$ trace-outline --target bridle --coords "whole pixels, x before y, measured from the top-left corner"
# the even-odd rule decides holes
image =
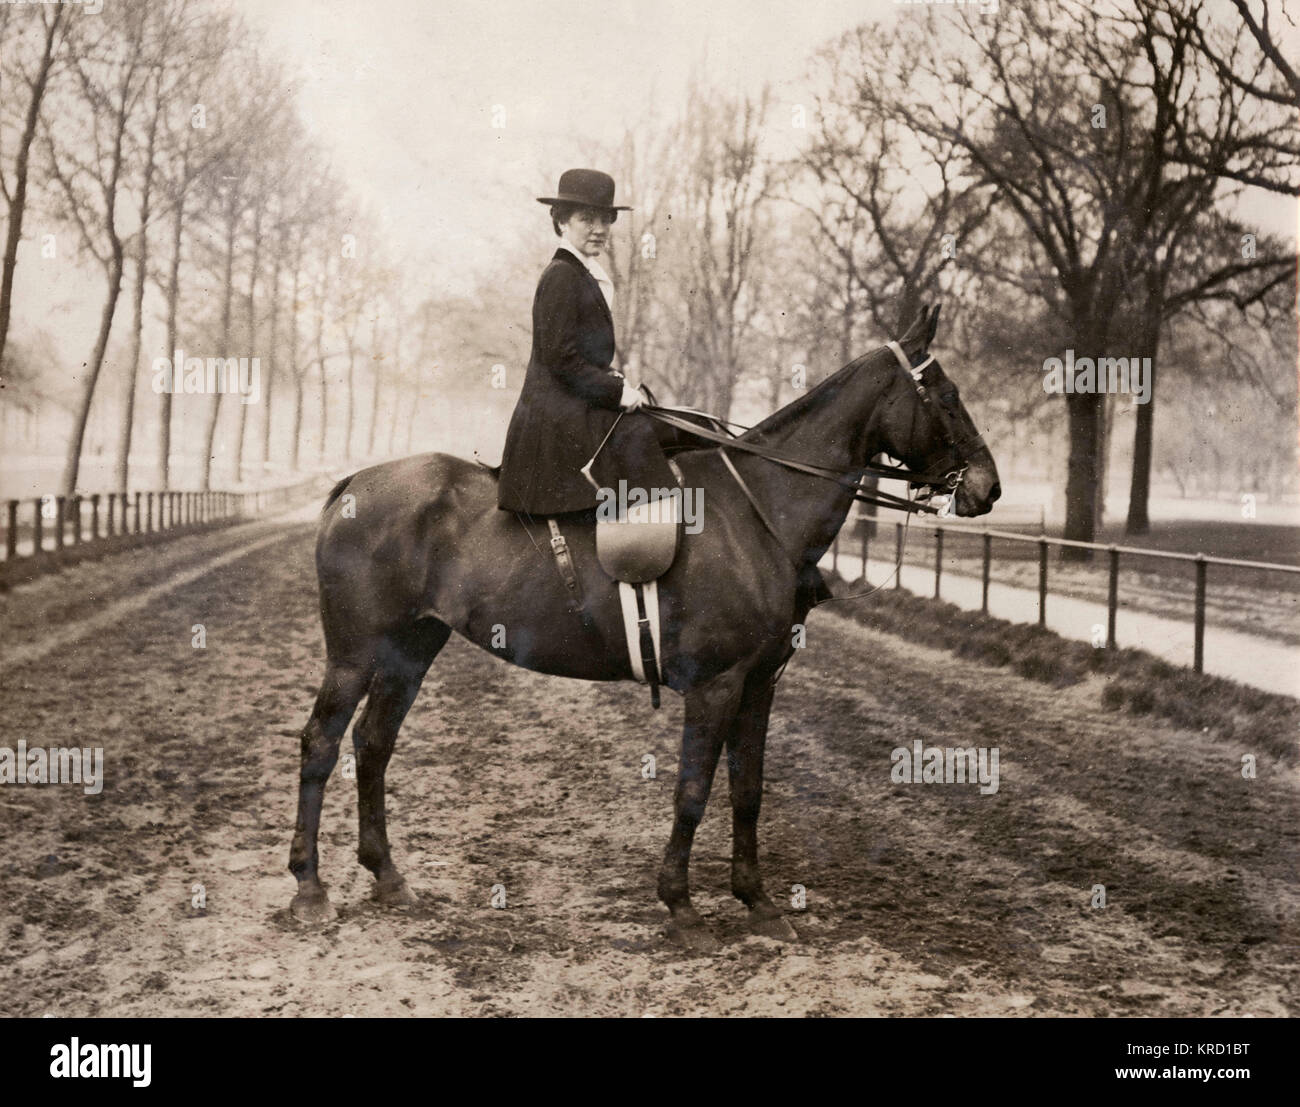
[[[949,455],[941,465],[933,467],[942,470],[937,479],[928,472],[918,479],[912,475],[898,474],[898,479],[907,479],[912,486],[923,485],[929,492],[914,510],[931,510],[942,518],[948,514],[974,454],[988,448],[979,432],[968,433],[956,425],[951,412],[941,403],[936,403],[924,381],[924,371],[935,362],[934,354],[927,354],[923,360],[914,365],[897,342],[891,341],[885,345],[894,355],[903,374],[911,383],[921,406],[928,410],[939,427]],[[936,492],[947,492],[950,498],[945,508],[935,510],[926,503]],[[914,410],[912,433],[908,440],[915,437],[915,414]]]

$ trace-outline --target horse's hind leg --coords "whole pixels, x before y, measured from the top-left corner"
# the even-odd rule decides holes
[[[375,896],[380,902],[391,906],[408,905],[416,901],[393,863],[386,831],[385,772],[401,725],[416,696],[430,664],[450,636],[450,627],[435,619],[425,619],[382,655],[371,683],[366,706],[352,736],[357,757],[359,833],[358,860],[376,876]]]
[[[799,938],[797,932],[765,892],[758,864],[757,829],[762,794],[763,762],[770,712],[775,690],[771,672],[765,670],[751,674],[733,727],[727,738],[729,774],[733,815],[732,891],[750,909],[749,926],[754,933],[775,939],[792,940]]]
[[[301,762],[298,811],[289,867],[298,880],[298,891],[291,904],[291,912],[299,921],[313,923],[327,921],[334,914],[318,875],[318,835],[325,784],[336,763],[340,740],[360,700],[365,693],[371,674],[370,667],[330,660],[311,715],[301,735]]]

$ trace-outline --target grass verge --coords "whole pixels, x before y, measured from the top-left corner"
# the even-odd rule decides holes
[[[1035,625],[1018,624],[901,590],[885,589],[853,604],[835,604],[828,608],[868,627],[995,667],[1007,668],[1024,678],[1060,687],[1075,685],[1095,675],[1106,680],[1100,699],[1104,709],[1163,719],[1181,727],[1212,733],[1221,738],[1251,743],[1290,764],[1300,764],[1300,701],[1178,666],[1140,650],[1095,648],[1088,643],[1067,639]],[[849,591],[854,584],[826,573],[838,593]]]

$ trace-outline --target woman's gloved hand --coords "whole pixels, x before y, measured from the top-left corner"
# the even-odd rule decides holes
[[[629,412],[637,410],[647,402],[643,393],[624,382],[620,405],[621,409]]]

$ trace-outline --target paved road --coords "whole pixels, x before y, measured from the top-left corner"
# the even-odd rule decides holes
[[[1204,649],[1205,671],[1272,692],[1300,697],[1300,649],[1257,636],[1206,626]],[[1183,666],[1193,664],[1193,626],[1188,622],[1124,609],[1122,602],[1117,617],[1116,638],[1121,646],[1141,649]],[[1049,593],[1047,604],[1047,627],[1066,638],[1094,641],[1099,626],[1103,642],[1108,610],[1104,604]],[[992,582],[989,593],[990,614],[1019,623],[1036,623],[1040,614],[1037,591]],[[981,579],[944,570],[941,580],[941,598],[966,610],[981,609]],[[934,595],[933,567],[904,565],[902,575],[903,588],[918,595]],[[869,579],[873,584],[892,578],[894,562],[869,557]],[[861,577],[861,558],[841,551],[839,558],[840,572],[848,578]],[[831,566],[830,554],[821,562],[823,569]]]

